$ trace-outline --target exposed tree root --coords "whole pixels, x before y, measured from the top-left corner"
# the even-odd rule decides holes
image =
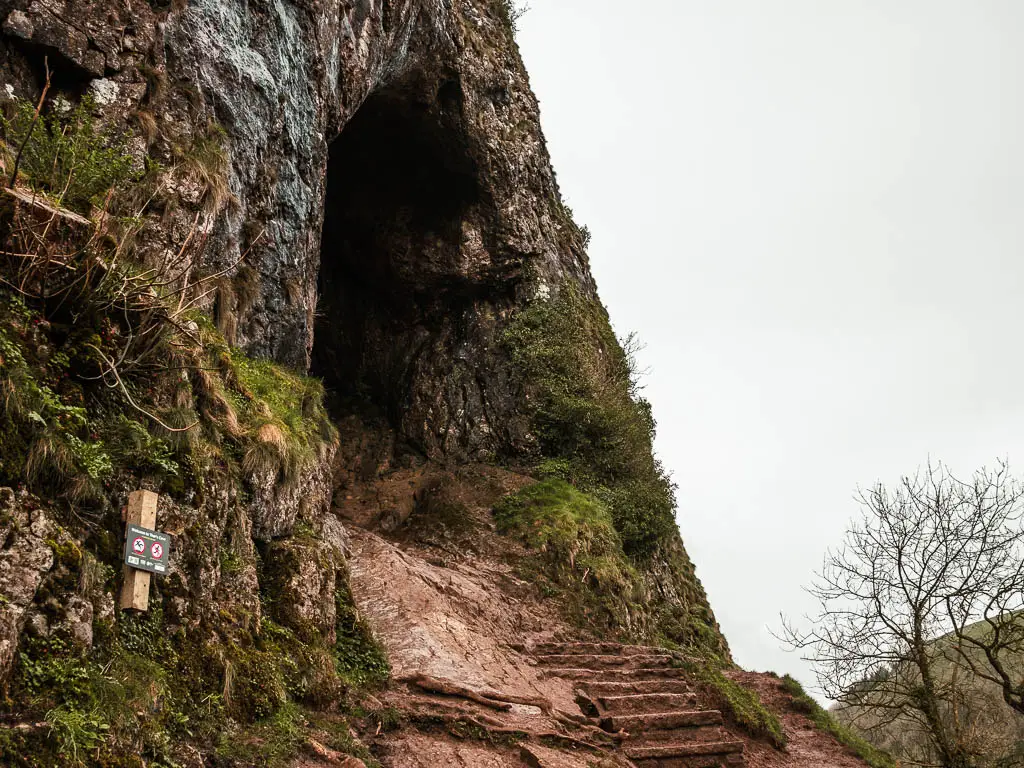
[[[499,711],[508,711],[512,708],[510,703],[490,698],[469,688],[450,681],[432,677],[422,674],[418,674],[401,679],[402,681],[426,691],[452,696],[458,696]]]
[[[460,697],[498,711],[510,711],[513,704],[537,707],[544,714],[561,724],[584,732],[605,743],[619,741],[630,735],[625,731],[610,733],[594,725],[582,715],[574,715],[555,708],[548,698],[515,695],[487,689],[477,691],[451,681],[420,674],[402,678],[402,681],[428,692]],[[476,717],[443,715],[444,722],[466,722],[483,728],[491,733],[505,735],[525,732],[520,729],[507,727],[497,719],[482,715]],[[546,737],[564,739],[574,744],[585,745],[593,749],[601,749],[593,743],[580,741],[563,733],[551,732],[527,732],[532,736],[538,738]]]

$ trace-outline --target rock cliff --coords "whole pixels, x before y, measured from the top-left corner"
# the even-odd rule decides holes
[[[27,486],[0,496],[0,670],[14,729],[0,745],[7,759],[52,732],[118,766],[126,744],[157,763],[243,765],[302,751],[257,730],[303,706],[322,712],[388,670],[364,617],[378,558],[426,579],[470,554],[486,562],[473,572],[508,575],[510,595],[545,584],[530,631],[544,632],[545,615],[570,634],[605,633],[699,651],[726,665],[729,653],[672,521],[672,485],[650,453],[654,422],[597,296],[580,231],[560,197],[506,3],[499,0],[2,0],[0,4],[0,96],[6,107],[4,166],[12,188],[0,214],[7,246],[0,365],[5,390],[3,483]],[[161,491],[160,526],[175,537],[171,573],[154,585],[154,612],[137,618],[113,610],[120,565],[120,507],[131,487]],[[131,169],[78,199],[71,194],[95,168],[77,157],[65,183],[51,178],[85,125],[92,146],[116,144]],[[512,609],[484,642],[478,626],[460,636],[475,647],[508,646]],[[465,683],[497,685],[468,653],[462,669],[441,665]],[[488,600],[479,579],[463,584],[456,620],[468,599]],[[126,709],[111,716],[96,681],[115,688]],[[237,734],[236,751],[195,719]],[[141,674],[156,681],[149,699],[133,687]],[[345,553],[361,553],[350,590]],[[489,546],[474,549],[473,530],[487,530]],[[114,300],[90,300],[119,280]],[[107,731],[121,733],[118,753],[104,739]],[[15,408],[17,390],[36,399]],[[428,549],[400,551],[414,539]]]
[[[259,295],[238,316],[238,341],[252,352],[313,369],[343,390],[365,388],[395,423],[401,435],[429,455],[485,455],[519,449],[525,438],[502,358],[494,354],[494,337],[503,315],[537,291],[554,289],[568,277],[593,290],[579,234],[562,208],[539,125],[538,112],[501,3],[409,2],[275,3],[192,2],[165,18],[162,51],[170,82],[195,89],[200,103],[191,113],[165,115],[169,122],[217,121],[227,133],[231,162],[231,191],[238,202],[219,228],[214,258],[226,264],[251,245],[252,232],[265,233],[247,261],[258,271]]]

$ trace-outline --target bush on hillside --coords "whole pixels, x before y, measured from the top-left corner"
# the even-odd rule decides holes
[[[16,101],[9,116],[0,119],[4,142],[5,166],[10,171],[20,150],[19,169],[33,188],[46,192],[52,200],[73,210],[87,213],[92,205],[103,207],[103,197],[113,188],[139,178],[134,162],[125,149],[124,137],[103,130],[94,118],[95,102],[87,95],[77,106],[63,110],[52,109],[37,118],[35,106],[27,101]]]
[[[596,299],[585,297],[572,285],[566,285],[556,299],[536,302],[515,315],[502,339],[530,396],[529,414],[545,460],[540,465],[539,474],[558,477],[598,497],[609,510],[626,552],[633,556],[648,554],[675,531],[675,487],[653,453],[655,426],[650,404],[641,397],[634,353],[635,343],[628,339],[625,350],[611,328],[603,308]]]

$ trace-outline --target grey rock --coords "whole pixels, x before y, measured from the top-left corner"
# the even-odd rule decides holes
[[[93,638],[93,621],[94,611],[92,603],[81,595],[73,595],[65,601],[63,607],[64,617],[55,630],[65,635],[77,646],[84,649],[92,648]]]
[[[17,498],[10,488],[0,489],[0,682],[5,680],[10,671],[18,646],[18,640],[27,619],[27,613],[44,578],[54,565],[54,554],[48,542],[56,537],[59,529],[42,509],[30,509]]]
[[[253,493],[248,512],[252,519],[253,535],[256,539],[266,540],[290,534],[298,518],[317,519],[329,508],[332,495],[332,476],[333,448],[325,448],[320,460],[313,463],[304,470],[299,480],[292,484],[281,484],[275,473],[254,476],[250,478]]]

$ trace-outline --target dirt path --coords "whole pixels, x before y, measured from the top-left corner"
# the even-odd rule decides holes
[[[831,736],[817,729],[807,717],[791,709],[792,697],[783,690],[780,678],[763,673],[737,672],[730,675],[736,681],[756,691],[764,702],[780,719],[788,738],[786,753],[780,752],[761,742],[748,741],[745,757],[747,768],[864,768],[865,764]]]

